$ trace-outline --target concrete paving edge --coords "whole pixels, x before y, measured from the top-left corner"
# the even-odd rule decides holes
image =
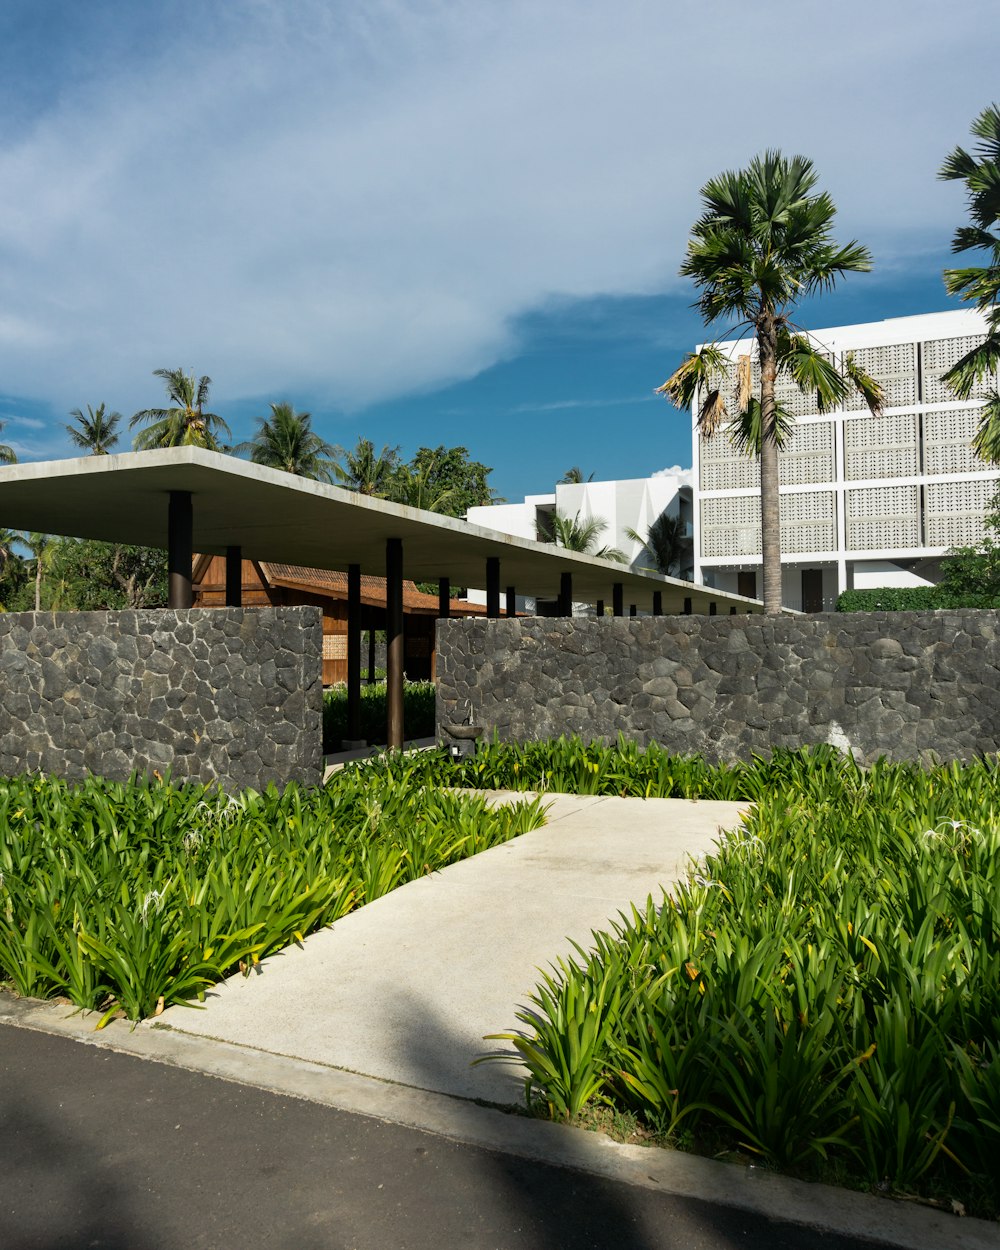
[[[96,1013],[80,1013],[67,1005],[19,999],[0,991],[0,1024],[37,1030],[85,1043],[442,1136],[458,1143],[532,1159],[684,1198],[703,1200],[773,1218],[909,1250],[997,1250],[1000,1234],[995,1223],[946,1215],[931,1208],[782,1177],[758,1168],[738,1166],[673,1151],[619,1144],[601,1134],[519,1116],[454,1097],[387,1082],[319,1064],[183,1034],[146,1021],[134,1028],[119,1020],[96,1033]]]

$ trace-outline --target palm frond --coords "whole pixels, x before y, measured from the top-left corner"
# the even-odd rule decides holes
[[[861,396],[872,414],[879,417],[885,404],[885,392],[883,387],[857,363],[853,352],[849,352],[844,356],[843,370],[847,380]]]
[[[748,406],[724,428],[732,444],[741,454],[759,458],[763,439],[763,426],[761,405],[759,399],[751,397]],[[796,419],[781,405],[776,403],[774,411],[774,441],[779,450],[784,448],[794,433]]]
[[[994,390],[988,393],[979,415],[977,431],[972,441],[972,450],[983,460],[992,464],[1000,464],[1000,394]]]
[[[1000,368],[1000,334],[989,334],[982,342],[967,352],[949,369],[942,376],[942,380],[954,393],[958,398],[965,400],[971,398],[976,387],[985,379],[993,377]]]
[[[713,377],[724,373],[729,363],[729,357],[713,344],[704,347],[698,352],[686,354],[681,364],[665,382],[655,389],[654,393],[664,395],[678,408],[691,408],[699,389],[709,386]]]

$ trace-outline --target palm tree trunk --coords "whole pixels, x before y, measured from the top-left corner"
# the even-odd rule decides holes
[[[761,438],[760,461],[761,483],[761,522],[764,613],[771,615],[780,614],[782,607],[782,581],[780,535],[780,514],[778,450],[775,435],[775,400],[777,332],[773,317],[768,316],[758,327],[758,344],[761,372]]]
[[[41,606],[42,563],[41,554],[36,557],[35,584],[35,590],[34,607],[36,612],[40,612]]]

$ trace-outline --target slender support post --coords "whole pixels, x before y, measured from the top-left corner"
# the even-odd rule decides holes
[[[566,571],[560,574],[559,613],[561,616],[568,617],[572,615],[572,572]]]
[[[170,491],[169,495],[168,514],[168,608],[191,608],[193,601],[192,573],[193,551],[193,514],[191,493],[187,491]]]
[[[735,606],[731,606],[729,614],[734,617],[737,613],[737,610]]]
[[[516,616],[516,595],[514,586],[507,586],[505,593],[505,613],[508,618]]]
[[[227,607],[242,607],[242,551],[240,546],[227,546],[226,553],[225,578],[225,603]]]
[[[596,601],[595,610],[595,616],[599,619],[603,618],[604,614],[604,600],[601,599]]]
[[[358,742],[361,738],[361,572],[359,564],[349,564],[347,572],[348,588],[347,622],[347,738]]]
[[[654,591],[652,598],[652,616],[662,616],[663,612],[662,601],[662,591]]]
[[[486,614],[488,618],[498,618],[500,614],[500,558],[492,556],[486,559],[486,583],[487,609]]]
[[[389,538],[386,545],[386,627],[387,649],[387,742],[389,749],[401,749],[404,742],[403,690],[404,664],[403,607],[403,555],[401,538]]]
[[[710,601],[709,606],[709,615],[713,616],[717,614],[717,605],[716,601]]]
[[[692,615],[692,601],[691,597],[684,597],[683,615]]]
[[[633,618],[637,616],[637,605],[633,603],[629,607],[629,616]]]
[[[373,626],[368,628],[368,684],[371,685],[375,683],[376,677],[376,632]]]
[[[448,577],[439,577],[439,592],[438,619],[448,619],[450,615],[450,604],[451,598],[450,585],[450,581]]]
[[[616,618],[624,616],[623,583],[613,583],[613,614]]]

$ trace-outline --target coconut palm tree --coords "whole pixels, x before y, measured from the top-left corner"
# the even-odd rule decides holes
[[[952,242],[952,251],[956,253],[970,251],[986,253],[987,265],[944,270],[944,281],[948,292],[974,305],[987,316],[987,332],[983,342],[961,357],[944,376],[944,380],[960,399],[969,399],[980,382],[987,378],[995,384],[987,390],[972,445],[979,457],[1000,464],[1000,395],[995,382],[1000,363],[1000,107],[994,104],[982,112],[972,125],[972,133],[979,141],[971,153],[959,146],[948,157],[938,174],[943,180],[961,180],[966,184],[969,215],[972,224],[957,229]]]
[[[882,391],[847,355],[839,371],[817,343],[792,323],[791,313],[800,298],[831,289],[844,274],[871,270],[870,252],[855,241],[839,247],[831,238],[836,209],[828,194],[815,192],[817,178],[811,162],[802,156],[786,158],[777,152],[765,152],[743,170],[729,171],[709,181],[702,189],[704,212],[693,228],[681,274],[692,279],[701,292],[697,303],[707,326],[734,317],[724,336],[742,330],[750,333],[760,372],[759,410],[761,479],[761,524],[765,613],[777,614],[781,609],[778,442],[776,435],[776,381],[780,373],[816,396],[820,412],[842,404],[852,385],[861,392],[873,414],[881,411]],[[698,403],[697,423],[702,436],[709,437],[748,408],[752,397],[752,361],[749,353],[738,360],[738,413],[727,413],[720,382],[731,361],[716,341],[688,357],[657,391],[683,409]]]
[[[101,403],[95,411],[89,404],[85,415],[80,409],[72,410],[69,414],[74,423],[64,425],[74,445],[81,450],[92,455],[107,455],[119,441],[118,427],[123,417],[118,411],[107,413],[105,404]]]
[[[616,548],[598,545],[601,537],[608,526],[607,521],[599,517],[581,520],[579,512],[573,517],[556,514],[547,519],[547,527],[538,526],[538,537],[540,541],[550,541],[567,550],[623,563],[627,562],[624,553]]]
[[[567,470],[563,477],[559,480],[558,484],[582,484],[586,482],[592,482],[594,477],[593,471],[588,477],[584,478],[582,469],[578,466],[574,466]]]
[[[640,544],[657,571],[668,576],[680,566],[684,551],[684,524],[680,518],[663,512],[650,525],[645,539],[633,528],[626,528],[625,532],[629,539]]]
[[[449,507],[456,494],[455,489],[441,486],[436,477],[439,457],[434,453],[413,463],[399,463],[393,477],[390,498],[394,501],[421,510],[438,513],[449,512]]]
[[[342,463],[335,463],[333,467],[338,480],[349,489],[371,496],[386,498],[392,495],[394,477],[400,466],[399,447],[383,446],[381,453],[376,453],[371,440],[359,438],[354,451],[349,451],[340,447],[334,449],[336,455]]]
[[[271,417],[257,418],[257,430],[253,439],[239,444],[232,449],[236,455],[248,454],[252,462],[307,478],[327,482],[331,481],[334,471],[335,448],[321,439],[311,426],[311,414],[297,413],[292,404],[283,402],[271,404]]]
[[[14,451],[10,446],[0,443],[0,464],[11,464],[16,463],[17,457]],[[0,433],[2,433],[5,422],[0,422]]]
[[[219,415],[205,411],[211,379],[208,375],[197,379],[179,369],[158,369],[152,374],[164,381],[171,406],[167,408],[139,410],[130,420],[130,429],[142,425],[148,426],[135,437],[134,444],[136,450],[182,446],[198,446],[213,450],[226,450],[217,438],[220,432],[228,439],[231,435],[228,424]]]

